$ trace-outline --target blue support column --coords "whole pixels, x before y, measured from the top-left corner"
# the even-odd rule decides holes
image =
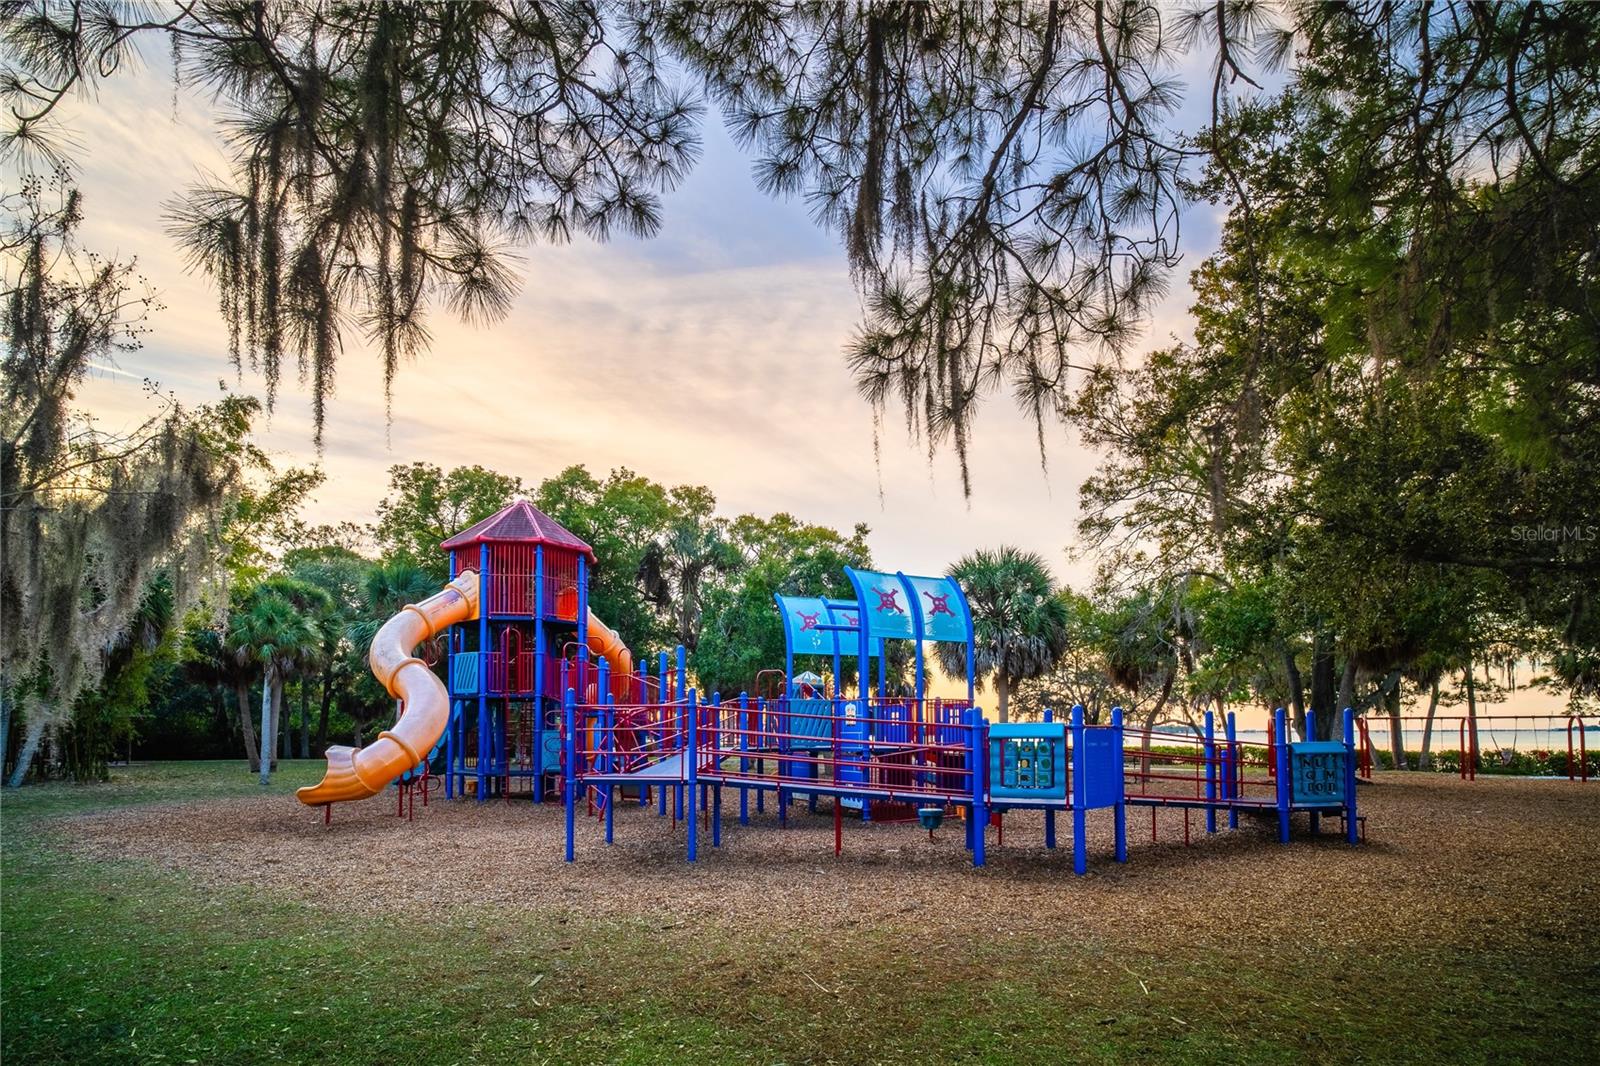
[[[544,738],[546,723],[543,704],[547,663],[546,642],[544,623],[544,557],[543,544],[535,545],[534,602],[533,606],[534,624],[534,676],[532,750],[533,769],[532,790],[533,803],[543,803],[543,779],[549,768],[544,766]]]
[[[1306,714],[1305,739],[1312,742],[1318,738],[1316,723],[1316,713],[1314,709],[1308,708]],[[1308,812],[1309,833],[1313,836],[1318,835],[1320,830],[1320,813],[1313,809]]]
[[[758,707],[757,714],[762,724],[761,731],[764,736],[769,727],[767,720],[767,700],[758,697]],[[757,813],[764,813],[764,803],[765,789],[761,788],[756,791],[756,807]],[[758,757],[756,761],[756,772],[758,776],[764,776],[765,762],[764,757]]]
[[[1056,812],[1052,809],[1046,809],[1044,813],[1044,824],[1045,846],[1049,849],[1055,849],[1057,844],[1056,837]],[[1048,724],[1053,722],[1053,710],[1046,707],[1043,711],[1043,722]]]
[[[1206,808],[1205,825],[1208,836],[1216,833],[1216,808],[1214,804],[1218,797],[1217,753],[1215,741],[1215,725],[1214,712],[1208,709],[1204,715],[1204,749],[1205,794],[1208,804]]]
[[[713,691],[711,701],[712,708],[711,721],[720,725],[720,708],[721,704],[720,691]],[[711,754],[714,761],[711,767],[713,773],[720,773],[720,760],[716,754],[717,736],[714,724],[709,745],[712,750]],[[707,813],[709,806],[709,790],[706,786],[702,786],[699,797],[701,813]]]
[[[1238,785],[1240,752],[1237,740],[1236,717],[1234,712],[1228,711],[1225,720],[1225,737],[1228,756],[1227,763],[1226,794],[1230,800],[1236,801],[1240,798]],[[1238,825],[1238,809],[1236,804],[1230,806],[1228,820],[1230,829],[1236,829]]]
[[[1086,842],[1086,808],[1087,798],[1086,781],[1087,763],[1084,746],[1084,707],[1076,704],[1072,709],[1070,718],[1073,825],[1073,853],[1075,874],[1082,875],[1086,873],[1087,865]]]
[[[986,826],[989,816],[986,794],[985,772],[987,768],[988,752],[985,724],[980,712],[976,709],[969,709],[966,713],[969,726],[969,743],[971,747],[972,783],[972,861],[976,868],[985,865],[985,848]]]
[[[576,733],[575,694],[573,689],[567,688],[563,700],[563,793],[565,828],[565,862],[574,862],[575,807],[576,787]]]
[[[479,681],[477,698],[478,714],[476,781],[476,799],[480,804],[486,800],[488,775],[486,770],[489,748],[488,684],[491,661],[488,618],[490,611],[488,580],[489,545],[479,543],[479,598],[480,610],[478,624]]]
[[[685,737],[690,727],[686,724],[685,688],[685,648],[681,644],[677,648],[676,667],[673,676],[674,700],[678,702],[676,711],[680,750],[685,744]],[[676,816],[679,820],[684,820],[686,812],[685,786],[681,784],[676,787],[674,799]],[[689,789],[688,813],[693,814],[693,788]]]
[[[455,792],[456,748],[454,742],[454,725],[460,710],[460,702],[456,700],[455,679],[456,658],[460,653],[461,626],[453,625],[448,628],[446,641],[447,653],[446,674],[448,694],[450,698],[451,715],[447,720],[444,737],[445,743],[445,794],[447,799],[453,799]],[[450,550],[447,554],[450,581],[454,581],[458,576],[455,552]]]
[[[668,708],[672,702],[669,686],[669,678],[668,653],[664,651],[659,654],[658,663],[658,697],[662,736],[661,746],[665,750],[665,735],[668,728]],[[668,791],[675,791],[675,787],[664,784],[656,785],[658,816],[665,817],[667,813]]]
[[[1117,753],[1116,796],[1114,815],[1115,858],[1118,863],[1127,863],[1127,827],[1125,791],[1126,777],[1123,756],[1125,749],[1125,729],[1123,708],[1113,707],[1111,721],[1114,732],[1114,749]]]
[[[1290,836],[1290,820],[1292,787],[1289,778],[1289,745],[1287,729],[1287,717],[1285,709],[1280,707],[1274,713],[1275,735],[1277,739],[1275,763],[1276,777],[1276,796],[1279,821],[1279,835],[1281,843],[1288,843]],[[1308,721],[1312,712],[1308,711]]]
[[[925,675],[923,642],[925,638],[925,634],[921,603],[915,588],[903,572],[897,571],[896,576],[907,597],[908,609],[913,626],[914,658],[914,698],[919,701],[924,698]]]
[[[1345,791],[1344,816],[1347,843],[1354,845],[1358,843],[1356,759],[1354,712],[1352,708],[1346,708],[1343,713],[1343,740],[1346,751],[1344,793]]]
[[[614,738],[615,738],[613,700],[610,681],[608,660],[601,658],[597,670],[597,700],[600,704],[599,721],[601,733],[601,773],[608,774],[616,772]],[[616,791],[615,785],[608,782],[604,792],[605,841],[608,845],[614,842],[614,811]]]
[[[690,797],[694,795],[698,782],[698,709],[696,695],[691,689],[687,698],[687,747],[685,752],[686,780]],[[686,821],[687,847],[687,858],[690,863],[697,861],[697,837],[698,817],[691,802]],[[682,794],[680,790],[679,795],[681,802]]]
[[[739,699],[738,721],[740,748],[741,752],[747,752],[749,748],[750,713],[748,692],[741,692]],[[739,821],[741,825],[749,825],[748,787],[741,784],[739,791],[740,795],[739,806]],[[748,776],[750,765],[749,756],[741,755],[739,765],[742,779]]]

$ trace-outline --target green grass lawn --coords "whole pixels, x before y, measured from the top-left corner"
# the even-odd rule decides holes
[[[493,912],[464,902],[428,923],[387,921],[380,905],[357,918],[239,888],[203,889],[180,874],[133,862],[89,862],[61,850],[73,813],[184,797],[257,795],[255,782],[232,764],[165,764],[120,771],[110,786],[46,786],[5,796],[0,1001],[4,1062],[378,1063],[751,1061],[756,1062],[1073,1061],[1596,1062],[1600,977],[1588,947],[1535,942],[1502,928],[1476,945],[1416,945],[1371,920],[1359,948],[1282,944],[1272,949],[1155,934],[1143,945],[1079,937],[1020,942],[989,929],[935,951],[903,933],[869,926],[848,941],[782,928],[752,942],[712,928],[630,919],[601,921],[552,912]],[[272,786],[283,793],[320,776],[321,763],[289,764]]]

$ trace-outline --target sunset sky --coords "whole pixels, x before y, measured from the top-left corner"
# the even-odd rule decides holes
[[[1060,426],[1049,430],[1049,472],[1041,471],[1033,429],[1003,395],[989,403],[975,421],[972,500],[963,501],[953,457],[941,453],[931,464],[892,410],[885,419],[879,466],[874,464],[872,412],[855,392],[841,353],[861,310],[839,244],[810,220],[803,203],[774,201],[760,192],[718,118],[703,122],[703,157],[688,180],[665,200],[665,225],[655,239],[520,248],[523,285],[509,317],[489,327],[468,327],[441,312],[431,317],[432,351],[403,369],[395,386],[392,424],[386,424],[378,359],[368,350],[347,346],[329,412],[322,486],[307,516],[314,521],[370,521],[391,464],[421,460],[445,466],[479,463],[533,482],[579,462],[598,474],[623,465],[661,482],[707,484],[727,514],[787,512],[843,529],[866,521],[877,563],[890,568],[937,574],[964,550],[1010,542],[1040,551],[1063,578],[1082,586],[1093,562],[1067,560],[1077,518],[1077,488],[1094,459]],[[214,398],[220,386],[260,394],[262,381],[248,372],[239,381],[227,362],[225,329],[207,279],[185,271],[181,254],[163,226],[163,206],[193,180],[227,171],[216,114],[207,99],[175,91],[169,73],[156,61],[143,71],[119,74],[63,115],[75,144],[76,176],[86,198],[85,246],[101,253],[135,257],[165,303],[142,350],[121,358],[87,384],[82,397],[108,427],[128,423],[149,409],[140,383],[150,377],[189,403]],[[1147,345],[1187,333],[1187,271],[1214,246],[1217,222],[1209,208],[1198,208],[1184,220],[1185,265],[1147,333]],[[307,393],[289,374],[263,439],[283,463],[315,463]]]

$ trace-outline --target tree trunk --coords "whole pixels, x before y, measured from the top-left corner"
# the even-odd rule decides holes
[[[998,722],[1003,724],[1008,722],[1009,691],[1008,680],[1003,670],[996,670],[997,712]]]
[[[1312,690],[1310,706],[1323,721],[1330,718],[1332,708],[1336,701],[1335,677],[1336,663],[1334,640],[1326,631],[1319,628],[1313,637]],[[1296,732],[1304,739],[1319,739],[1307,736],[1305,719],[1302,715],[1295,723]],[[1319,725],[1318,734],[1322,731]]]
[[[1158,711],[1153,711],[1146,717],[1145,724],[1140,741],[1140,758],[1139,762],[1141,779],[1141,791],[1151,791],[1148,775],[1151,771],[1151,751],[1153,743],[1152,728],[1156,720]]]
[[[275,724],[273,718],[273,693],[276,686],[275,670],[269,662],[264,671],[262,696],[260,713],[261,719],[262,752],[259,761],[259,782],[264,787],[270,785],[270,775],[275,763],[274,752]]]
[[[260,762],[257,739],[250,711],[250,699],[248,682],[240,681],[235,685],[235,691],[240,727],[250,772],[255,773],[260,771]]]
[[[308,759],[310,746],[310,693],[309,678],[302,676],[300,680],[299,690],[300,702],[300,734],[299,755],[300,759]]]
[[[1303,723],[1305,710],[1305,695],[1303,681],[1295,656],[1285,641],[1281,648],[1286,674],[1290,685],[1291,707],[1295,723]]]
[[[1401,714],[1401,685],[1397,681],[1385,695],[1385,702],[1389,720],[1391,754],[1396,769],[1411,769],[1405,750]]]
[[[1347,660],[1342,673],[1336,700],[1325,712],[1319,708],[1316,740],[1331,740],[1339,734],[1337,723],[1342,720],[1342,711],[1348,707],[1353,708],[1355,703],[1356,663],[1353,658]]]
[[[271,770],[276,771],[284,746],[284,735],[282,707],[285,683],[281,673],[275,671],[272,689],[271,716]]]
[[[1421,744],[1418,767],[1423,770],[1432,769],[1432,762],[1430,752],[1433,734],[1434,721],[1440,694],[1440,680],[1436,677],[1432,682],[1429,705],[1426,715]]]
[[[0,680],[0,772],[3,770],[10,752],[10,744],[12,720],[11,710],[13,701],[9,697],[9,690],[2,677]]]
[[[6,783],[8,788],[19,788],[24,781],[43,740],[46,728],[46,721],[43,714],[37,713],[38,709],[35,702],[34,707],[35,713],[27,715],[23,740],[11,774]]]
[[[329,667],[322,672],[321,681],[320,704],[319,718],[316,739],[316,750],[320,752],[326,750],[329,719],[333,693],[331,675],[333,670]]]
[[[1476,753],[1480,751],[1479,744],[1475,694],[1474,663],[1469,659],[1466,665],[1465,674],[1465,682],[1468,704],[1468,737],[1469,751]],[[1465,751],[1460,754],[1464,764],[1469,757],[1469,753]]]

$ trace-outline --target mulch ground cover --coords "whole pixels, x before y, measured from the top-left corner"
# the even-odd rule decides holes
[[[393,794],[339,807],[326,828],[321,814],[280,796],[145,807],[59,820],[69,847],[89,858],[133,858],[186,874],[203,885],[265,887],[320,908],[363,913],[535,912],[780,933],[789,928],[822,935],[846,930],[948,937],[977,929],[1113,940],[1153,947],[1179,937],[1192,946],[1298,943],[1369,947],[1395,935],[1466,947],[1507,939],[1542,942],[1591,960],[1600,954],[1600,785],[1522,779],[1457,780],[1443,775],[1391,773],[1360,789],[1368,843],[1351,848],[1329,828],[1313,839],[1298,815],[1291,845],[1277,844],[1275,821],[1242,816],[1239,829],[1206,836],[1201,813],[1190,814],[1188,846],[1181,811],[1158,811],[1154,844],[1148,810],[1129,808],[1130,862],[1113,862],[1109,811],[1090,816],[1090,874],[1072,876],[1069,818],[1059,818],[1059,849],[1044,850],[1041,814],[1008,814],[1003,848],[991,828],[986,868],[971,867],[959,823],[949,823],[930,839],[914,825],[845,823],[843,855],[834,857],[832,816],[796,806],[782,829],[770,805],[746,827],[736,823],[737,800],[725,804],[723,847],[714,850],[703,831],[698,864],[685,862],[684,829],[646,808],[619,803],[615,845],[606,846],[599,821],[579,816],[577,862],[562,862],[563,822],[559,804],[436,799],[409,821],[395,817]]]

